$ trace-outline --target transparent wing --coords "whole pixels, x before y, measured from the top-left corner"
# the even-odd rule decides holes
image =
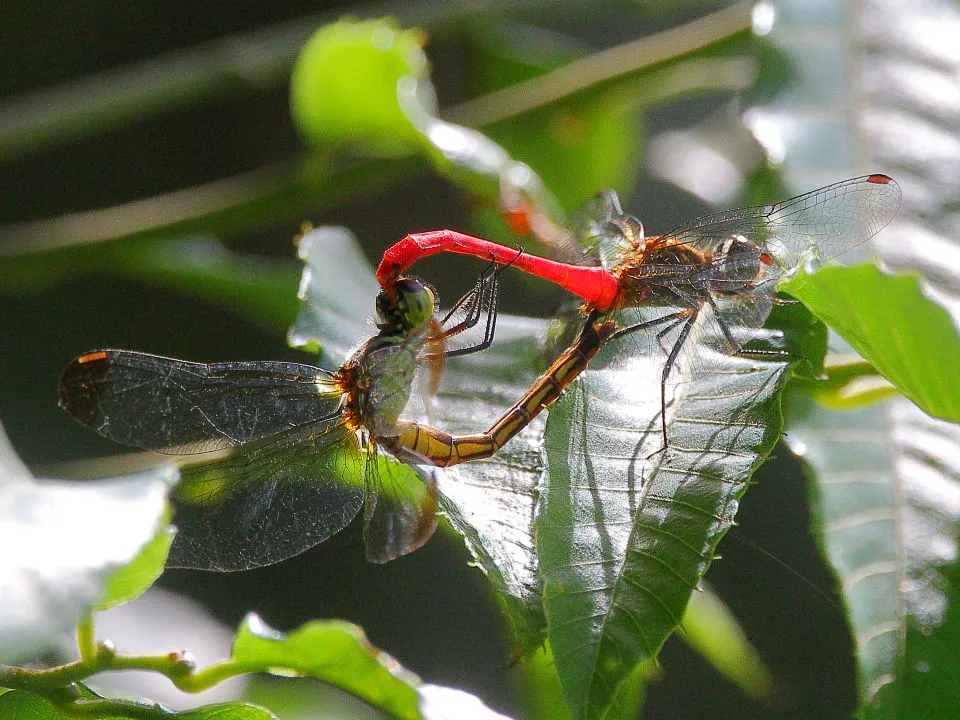
[[[364,387],[361,415],[362,422],[374,438],[367,451],[366,470],[366,496],[364,516],[364,535],[367,558],[374,562],[386,562],[417,548],[429,539],[436,525],[437,490],[431,477],[391,456],[376,453],[376,445],[389,448],[391,439],[396,437],[398,418],[407,405],[418,367],[418,354],[423,347],[429,330],[425,327],[422,332],[413,333],[399,342],[394,338],[374,338],[357,354],[362,360],[356,367],[356,383]]]
[[[590,260],[579,264],[594,264],[598,262],[605,267],[610,267],[619,263],[626,253],[642,240],[644,232],[641,222],[635,217],[626,213],[622,209],[616,192],[612,190],[603,190],[585,203],[575,212],[570,225],[570,234],[585,251]]]
[[[659,238],[659,242],[688,245],[703,253],[712,252],[717,245],[727,239],[740,236],[753,242],[772,256],[783,273],[794,268],[808,255],[824,260],[834,257],[864,242],[884,228],[897,214],[901,201],[901,189],[894,180],[884,175],[875,174],[846,180],[770,205],[742,208],[701,217],[692,224],[677,228]]]
[[[337,413],[342,392],[334,386],[334,376],[321,369],[302,364],[270,361],[202,364],[124,350],[97,350],[79,356],[66,366],[60,381],[60,405],[79,421],[109,439],[122,444],[169,454],[194,454],[241,445],[299,425],[307,424]]]
[[[417,549],[431,537],[435,529],[438,494],[436,483],[428,472],[385,455],[370,451],[367,464],[367,494],[364,509],[364,537],[367,559],[373,562],[384,563]]]
[[[640,257],[658,259],[641,263],[629,272],[641,279],[645,290],[641,304],[656,309],[639,312],[639,322],[648,322],[658,313],[665,318],[693,309],[698,313],[696,340],[726,354],[738,350],[757,333],[771,311],[778,278],[792,270],[807,256],[827,260],[866,241],[891,221],[900,206],[901,192],[896,182],[884,175],[869,175],[842,181],[773,205],[744,208],[710,215],[647,242]],[[669,349],[684,327],[666,322],[650,328],[659,334],[660,344]],[[626,256],[626,262],[636,262],[636,256]]]
[[[356,434],[335,417],[288,429],[270,437],[245,444],[226,458],[186,466],[173,496],[177,533],[168,561],[168,566],[218,570],[242,570],[275,563],[300,553],[338,532],[354,518],[363,502],[364,454],[359,451]]]

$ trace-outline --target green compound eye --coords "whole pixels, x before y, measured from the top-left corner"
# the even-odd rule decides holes
[[[408,278],[400,278],[395,284],[396,299],[392,301],[384,290],[378,294],[376,303],[378,322],[381,329],[390,328],[406,331],[421,326],[432,318],[435,311],[436,298],[432,290],[418,281]]]

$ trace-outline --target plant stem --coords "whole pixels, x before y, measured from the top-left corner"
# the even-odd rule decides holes
[[[153,656],[141,655],[125,655],[97,652],[88,660],[82,660],[43,670],[33,670],[14,666],[0,665],[0,687],[42,693],[58,688],[62,688],[83,680],[94,674],[105,671],[138,670],[157,672],[166,676],[177,687],[186,692],[201,692],[233,676],[253,671],[251,667],[230,661],[215,664],[199,672],[195,671],[193,662],[188,654],[174,653]]]
[[[86,136],[194,104],[211,97],[226,98],[266,92],[288,81],[290,69],[302,46],[317,28],[340,18],[342,12],[336,9],[304,16],[250,32],[236,34],[211,42],[38,91],[0,103],[0,161],[75,141]],[[372,18],[388,13],[402,23],[437,27],[464,15],[508,4],[502,0],[475,0],[471,3],[429,3],[407,0],[390,4],[370,3],[353,8],[350,13],[357,18]]]
[[[92,664],[96,662],[98,652],[96,644],[94,627],[92,613],[87,612],[78,625],[77,630],[77,642],[80,655],[82,662]]]
[[[740,2],[692,22],[589,55],[531,79],[461,104],[443,113],[445,119],[472,127],[480,127],[530,111],[604,82],[635,73],[658,64],[673,60],[750,29],[752,2]]]

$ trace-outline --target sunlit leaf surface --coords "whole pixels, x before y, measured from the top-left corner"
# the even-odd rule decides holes
[[[106,585],[113,574],[136,558],[144,546],[166,525],[166,494],[177,473],[169,466],[161,466],[122,478],[84,482],[72,482],[34,479],[20,462],[0,430],[0,549],[0,595],[3,611],[0,615],[0,661],[17,662],[45,649],[57,634],[71,630],[87,611],[103,599]],[[127,585],[124,596],[131,597],[143,590],[143,581]],[[144,559],[145,564],[163,564],[161,559]],[[147,568],[146,577],[154,573]]]
[[[869,361],[904,394],[932,415],[960,422],[960,336],[947,310],[922,295],[919,279],[912,275],[887,275],[869,264],[856,267],[830,267],[821,269],[813,275],[802,274],[783,285],[783,289],[798,298],[847,340],[859,354]]]
[[[564,690],[575,717],[599,717],[608,709],[618,689],[642,661],[653,659],[668,636],[680,624],[688,599],[712,561],[714,549],[731,524],[750,477],[777,440],[782,422],[778,392],[785,378],[786,363],[726,356],[702,348],[686,355],[679,377],[673,376],[668,419],[669,448],[661,453],[659,380],[665,356],[653,338],[643,337],[608,343],[582,377],[553,408],[547,426],[548,481],[537,533],[544,578],[544,602],[549,635]]]
[[[922,297],[912,279],[885,277],[867,269],[832,270],[838,283],[847,272],[851,283],[830,288],[849,305],[851,316],[830,321],[902,391],[934,415],[955,418],[957,357],[955,339],[960,310],[956,234],[960,183],[954,170],[958,160],[958,107],[951,90],[960,65],[955,48],[960,19],[956,4],[932,1],[905,13],[886,2],[870,1],[852,6],[841,16],[839,4],[816,16],[815,23],[853,42],[827,50],[822,41],[827,32],[809,32],[808,3],[786,2],[792,20],[808,21],[807,33],[797,26],[780,28],[784,48],[795,51],[797,37],[818,38],[807,46],[804,70],[781,124],[792,175],[804,165],[820,175],[848,157],[848,163],[868,152],[870,168],[894,175],[905,190],[900,217],[873,241],[886,265],[900,271],[922,271]],[[849,412],[829,412],[813,406],[799,407],[786,437],[813,469],[826,552],[840,576],[856,641],[862,718],[954,718],[960,711],[960,695],[956,691],[957,537],[957,426],[929,418],[903,399]],[[819,67],[837,75],[850,92],[826,93]],[[852,117],[852,127],[839,134],[828,126],[838,117]],[[871,328],[879,332],[864,346],[860,331]],[[940,304],[953,318],[948,320],[931,302]]]
[[[363,254],[349,229],[326,225],[306,233],[298,240],[298,255],[304,263],[298,295],[301,305],[295,323],[288,334],[288,341],[293,346],[320,352],[323,367],[334,368],[340,365],[354,346],[376,332],[372,320],[375,308],[375,300],[379,287]]]

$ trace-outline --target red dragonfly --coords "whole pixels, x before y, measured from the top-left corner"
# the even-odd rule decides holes
[[[805,259],[827,260],[858,246],[883,229],[897,214],[901,200],[900,186],[886,174],[872,174],[838,182],[775,204],[725,211],[705,216],[660,236],[645,237],[641,221],[623,211],[614,192],[602,192],[589,204],[577,233],[592,251],[593,266],[563,263],[528,254],[518,255],[515,249],[446,229],[408,235],[385,252],[376,277],[389,296],[396,279],[418,259],[441,252],[466,254],[512,266],[555,283],[581,297],[592,316],[633,308],[638,315],[613,331],[604,332],[604,342],[642,329],[652,331],[667,355],[661,377],[661,422],[663,443],[666,448],[666,382],[699,318],[703,332],[697,333],[698,341],[724,353],[735,354],[754,336],[770,314],[779,280],[799,267]]]

